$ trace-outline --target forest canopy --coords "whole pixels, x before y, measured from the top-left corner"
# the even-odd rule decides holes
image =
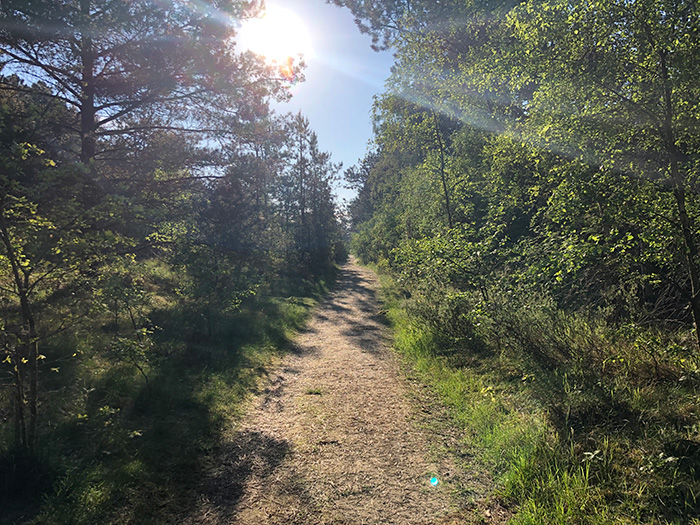
[[[616,320],[644,319],[699,324],[700,316],[697,234],[698,134],[700,114],[698,28],[700,12],[696,3],[616,0],[596,2],[520,2],[491,4],[483,2],[377,2],[370,8],[363,2],[338,2],[352,9],[364,29],[396,51],[396,68],[375,108],[376,149],[360,169],[366,176],[355,182],[361,197],[356,203],[357,248],[367,259],[397,262],[412,256],[464,270],[462,278],[471,281],[477,267],[480,279],[506,279],[510,286],[534,286],[563,306],[603,308]]]

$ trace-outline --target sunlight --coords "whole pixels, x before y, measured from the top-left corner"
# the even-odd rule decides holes
[[[308,58],[313,52],[311,36],[303,20],[291,10],[275,6],[270,6],[261,18],[253,19],[245,22],[239,31],[238,42],[242,49],[251,51],[263,57],[271,64],[278,65],[282,68],[291,67],[291,62],[300,57]]]

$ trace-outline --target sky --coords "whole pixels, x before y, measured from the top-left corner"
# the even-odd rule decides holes
[[[317,133],[321,150],[332,153],[334,162],[343,162],[343,170],[354,164],[366,154],[368,142],[372,137],[371,112],[373,96],[382,92],[393,61],[391,53],[372,51],[370,37],[360,33],[349,10],[325,3],[325,0],[266,0],[267,7],[278,6],[295,12],[308,28],[311,38],[313,49],[312,55],[306,58],[305,81],[291,87],[292,98],[290,102],[275,105],[276,109],[280,113],[301,111],[309,120],[313,130]],[[335,192],[342,199],[352,198],[352,192],[338,187]]]

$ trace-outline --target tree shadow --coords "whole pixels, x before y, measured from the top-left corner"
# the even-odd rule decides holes
[[[244,493],[245,485],[251,477],[264,480],[272,475],[290,452],[290,446],[287,441],[277,439],[260,431],[247,430],[236,435],[233,440],[223,445],[216,455],[217,464],[210,467],[210,474],[203,484],[200,496],[206,508],[206,513],[210,520],[213,516],[215,522],[222,523],[232,522]],[[196,520],[202,508],[194,510],[190,518],[186,518],[182,521]]]
[[[44,397],[44,414],[54,413],[50,426],[42,427],[40,439],[49,460],[39,465],[41,473],[31,476],[27,497],[17,502],[11,513],[4,507],[0,512],[0,522],[21,523],[51,518],[54,523],[176,523],[175,516],[186,516],[211,492],[213,499],[223,490],[235,495],[235,488],[211,477],[223,466],[211,464],[221,458],[233,461],[234,453],[229,448],[244,445],[262,450],[256,460],[271,465],[286,453],[287,445],[259,436],[240,437],[235,443],[224,444],[231,418],[224,410],[235,412],[247,393],[257,391],[260,377],[268,374],[264,364],[274,354],[290,353],[299,355],[314,351],[295,344],[289,337],[292,330],[301,328],[309,315],[283,298],[256,298],[235,314],[219,316],[215,337],[205,337],[197,329],[200,320],[191,320],[192,311],[184,307],[161,309],[152,313],[151,321],[162,329],[153,334],[158,348],[169,348],[168,353],[150,368],[147,381],[129,364],[104,363],[104,370],[87,381],[81,368],[61,364],[61,375],[51,376],[43,383],[66,392],[66,403],[61,404],[61,396]],[[265,395],[272,400],[279,398],[285,386],[283,379],[266,385]],[[242,460],[228,466],[240,475],[252,469]],[[306,307],[310,305],[307,294],[298,301]],[[283,376],[296,373],[293,368],[282,370]],[[65,384],[81,385],[67,392]],[[76,345],[70,345],[70,356]]]
[[[350,320],[347,321],[349,327],[342,332],[342,335],[346,337],[350,340],[364,352],[374,355],[379,355],[386,350],[390,340],[388,334],[384,328],[375,321],[368,319],[368,321],[359,322]]]

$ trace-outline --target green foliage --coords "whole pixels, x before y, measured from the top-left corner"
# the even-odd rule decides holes
[[[689,79],[698,67],[695,38],[699,15],[693,3],[618,2],[614,0],[573,6],[560,2],[492,5],[482,3],[425,5],[416,10],[400,2],[380,2],[373,9],[355,2],[338,2],[352,9],[368,31],[391,39],[398,60],[385,94],[378,98],[375,110],[376,152],[362,182],[361,200],[352,207],[373,212],[355,217],[356,247],[366,260],[392,260],[391,251],[414,239],[431,238],[445,231],[446,221],[440,217],[440,201],[449,200],[455,229],[490,254],[495,280],[521,272],[527,275],[517,283],[548,289],[562,307],[595,305],[619,316],[652,315],[659,321],[699,322],[697,294],[700,285],[696,223],[699,209],[693,194],[697,148],[687,134],[695,125],[692,98],[698,84]],[[444,189],[435,177],[437,164],[444,164]],[[438,135],[431,135],[432,115],[439,114]],[[391,27],[376,25],[387,17],[395,22]]]
[[[216,1],[202,4],[176,0],[164,4],[158,1],[139,2],[94,0],[83,1],[9,0],[0,7],[0,42],[5,64],[26,78],[39,78],[45,85],[44,96],[70,108],[72,118],[56,121],[50,113],[42,116],[45,121],[73,133],[70,153],[86,164],[112,157],[117,150],[127,157],[165,129],[184,130],[201,138],[230,137],[232,132],[256,121],[267,112],[267,98],[276,95],[283,96],[273,70],[251,56],[236,54],[230,42],[235,36],[233,21],[256,7],[241,1]],[[9,89],[5,82],[0,82],[2,89]]]
[[[490,309],[472,310],[463,319],[472,321],[459,327],[462,336],[471,334],[473,339],[462,338],[458,344],[445,335],[455,329],[443,306],[461,302],[463,311],[482,300],[477,292],[465,293],[459,298],[444,289],[437,290],[424,310],[415,309],[415,295],[406,298],[399,283],[383,275],[383,292],[395,332],[395,345],[421,377],[438,394],[464,435],[461,445],[469,470],[485,469],[495,477],[495,495],[516,512],[515,523],[636,523],[657,520],[673,523],[695,518],[700,514],[697,499],[697,442],[694,438],[699,422],[695,412],[699,379],[697,362],[684,356],[689,334],[629,325],[618,329],[602,321],[556,310],[553,302],[489,289]]]
[[[397,60],[385,92],[375,103],[375,150],[359,167],[347,171],[359,188],[357,201],[351,205],[354,251],[363,261],[377,264],[394,278],[403,304],[397,317],[398,343],[436,387],[473,440],[467,446],[499,472],[500,494],[518,506],[517,523],[687,522],[698,517],[696,463],[700,434],[692,406],[697,403],[697,355],[700,338],[700,283],[697,120],[700,12],[695,1],[499,2],[342,2],[376,40],[392,46]]]
[[[346,251],[330,188],[337,169],[302,115],[278,117],[269,111],[268,102],[283,86],[256,57],[236,55],[230,40],[233,25],[222,22],[252,6],[234,2],[209,3],[55,2],[4,2],[0,8],[0,46],[5,54],[4,70],[23,74],[0,77],[0,464],[0,487],[15,487],[1,493],[4,520],[73,523],[172,519],[196,486],[192,472],[204,461],[266,365],[286,347],[291,331],[300,328],[324,278],[329,280]],[[157,509],[150,504],[158,497],[173,504]],[[122,507],[123,500],[138,501],[130,510]],[[27,85],[25,78],[42,79]]]

